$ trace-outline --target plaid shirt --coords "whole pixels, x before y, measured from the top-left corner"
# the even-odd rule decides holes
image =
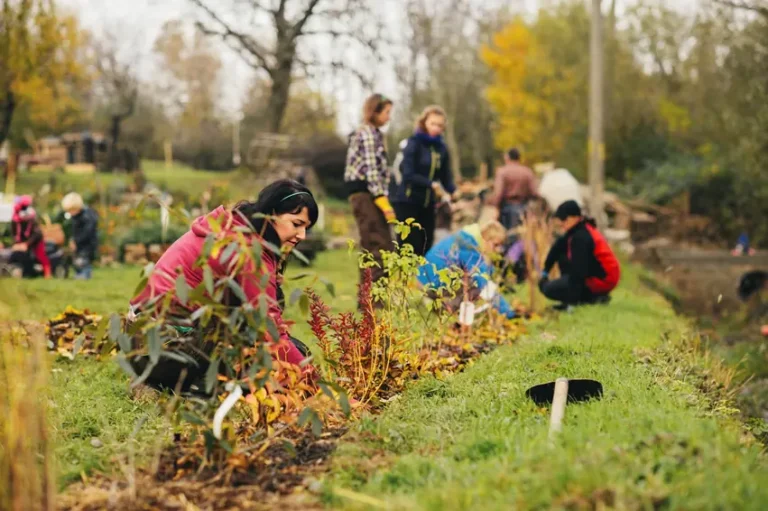
[[[389,169],[387,163],[387,156],[382,133],[379,129],[368,125],[364,125],[351,135],[349,147],[347,154],[346,165],[344,177],[345,182],[366,181],[368,191],[375,197],[387,196],[390,178]]]

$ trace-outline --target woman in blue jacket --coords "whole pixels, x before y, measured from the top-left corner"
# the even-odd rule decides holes
[[[457,312],[465,296],[464,290],[458,291],[453,299],[445,291],[446,284],[440,278],[439,271],[450,268],[462,271],[470,276],[470,289],[466,290],[466,297],[473,302],[481,298],[491,302],[493,307],[500,313],[511,319],[515,317],[515,312],[506,300],[498,292],[498,287],[488,279],[494,270],[489,257],[502,246],[506,238],[506,231],[498,221],[492,221],[482,225],[474,224],[468,226],[437,243],[426,255],[427,262],[419,269],[418,282],[427,289],[427,294],[434,298],[443,294],[445,307],[452,312]]]
[[[413,229],[404,242],[412,245],[416,254],[424,256],[432,246],[434,238],[436,211],[435,203],[441,188],[450,194],[454,194],[456,190],[451,172],[449,154],[442,136],[446,123],[446,114],[440,106],[430,106],[425,109],[417,120],[415,132],[408,140],[403,152],[402,162],[400,166],[402,177],[393,201],[398,221],[403,222],[412,217],[420,225],[422,229]]]

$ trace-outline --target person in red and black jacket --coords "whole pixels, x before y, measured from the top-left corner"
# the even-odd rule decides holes
[[[611,248],[592,220],[583,216],[580,206],[573,200],[565,202],[558,207],[554,216],[559,220],[565,234],[554,243],[547,257],[539,286],[542,293],[549,299],[561,302],[556,308],[562,309],[580,304],[605,303],[610,300],[609,294],[617,285],[620,279],[620,265]],[[556,262],[559,267],[562,277],[549,281],[549,273]]]
[[[49,279],[52,275],[52,269],[51,264],[45,249],[45,242],[42,230],[39,224],[36,212],[32,206],[32,197],[28,195],[23,195],[14,204],[12,223],[12,229],[14,244],[12,248],[14,252],[34,256],[42,266],[44,278]]]

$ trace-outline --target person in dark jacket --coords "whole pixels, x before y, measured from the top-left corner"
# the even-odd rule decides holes
[[[442,136],[445,129],[447,118],[443,109],[438,106],[428,106],[417,119],[415,132],[409,139],[403,151],[403,157],[401,165],[402,180],[393,201],[398,221],[403,222],[412,217],[422,228],[412,229],[405,242],[412,245],[416,254],[425,255],[433,245],[436,219],[436,200],[444,192],[453,195],[456,190],[451,172],[449,153]]]
[[[379,264],[371,269],[374,281],[379,280],[383,275],[381,250],[392,251],[393,243],[389,223],[396,219],[395,212],[388,198],[389,192],[390,174],[384,137],[380,129],[389,122],[393,102],[381,94],[374,94],[366,99],[363,109],[363,123],[350,135],[344,177],[354,218],[359,230],[361,248],[371,253]],[[361,279],[364,270],[360,269]]]
[[[75,270],[75,279],[89,280],[92,275],[92,263],[96,258],[98,246],[98,215],[94,210],[84,205],[83,198],[78,194],[73,192],[66,195],[62,200],[62,209],[71,216],[72,228],[72,239],[69,244],[73,252],[73,263]]]
[[[542,293],[549,299],[562,303],[555,308],[562,309],[581,304],[609,302],[609,294],[617,285],[620,279],[620,268],[619,263],[607,241],[597,229],[593,221],[583,216],[580,206],[573,200],[560,204],[555,213],[555,218],[559,220],[565,234],[554,243],[547,257],[539,286]],[[549,281],[549,272],[557,262],[562,277]]]
[[[14,243],[12,249],[17,254],[21,254],[21,259],[28,257],[34,257],[42,265],[44,278],[51,278],[52,273],[50,261],[46,253],[43,233],[38,222],[37,214],[32,206],[32,197],[28,195],[23,195],[14,204],[12,223],[12,231]],[[13,254],[12,259],[17,259]]]

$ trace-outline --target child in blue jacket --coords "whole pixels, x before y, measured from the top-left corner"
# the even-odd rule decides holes
[[[442,240],[432,247],[426,255],[427,262],[419,270],[418,280],[421,285],[428,288],[428,294],[433,298],[439,295],[440,290],[445,290],[446,284],[440,280],[438,272],[449,267],[470,274],[471,287],[468,291],[469,300],[473,302],[480,298],[491,300],[494,308],[500,313],[511,319],[515,317],[515,313],[511,306],[497,291],[497,286],[488,279],[494,269],[490,261],[490,255],[501,247],[506,236],[503,226],[497,221],[492,221],[483,225],[473,224]],[[457,312],[465,294],[459,290],[454,298],[445,298],[445,306],[452,312]]]

